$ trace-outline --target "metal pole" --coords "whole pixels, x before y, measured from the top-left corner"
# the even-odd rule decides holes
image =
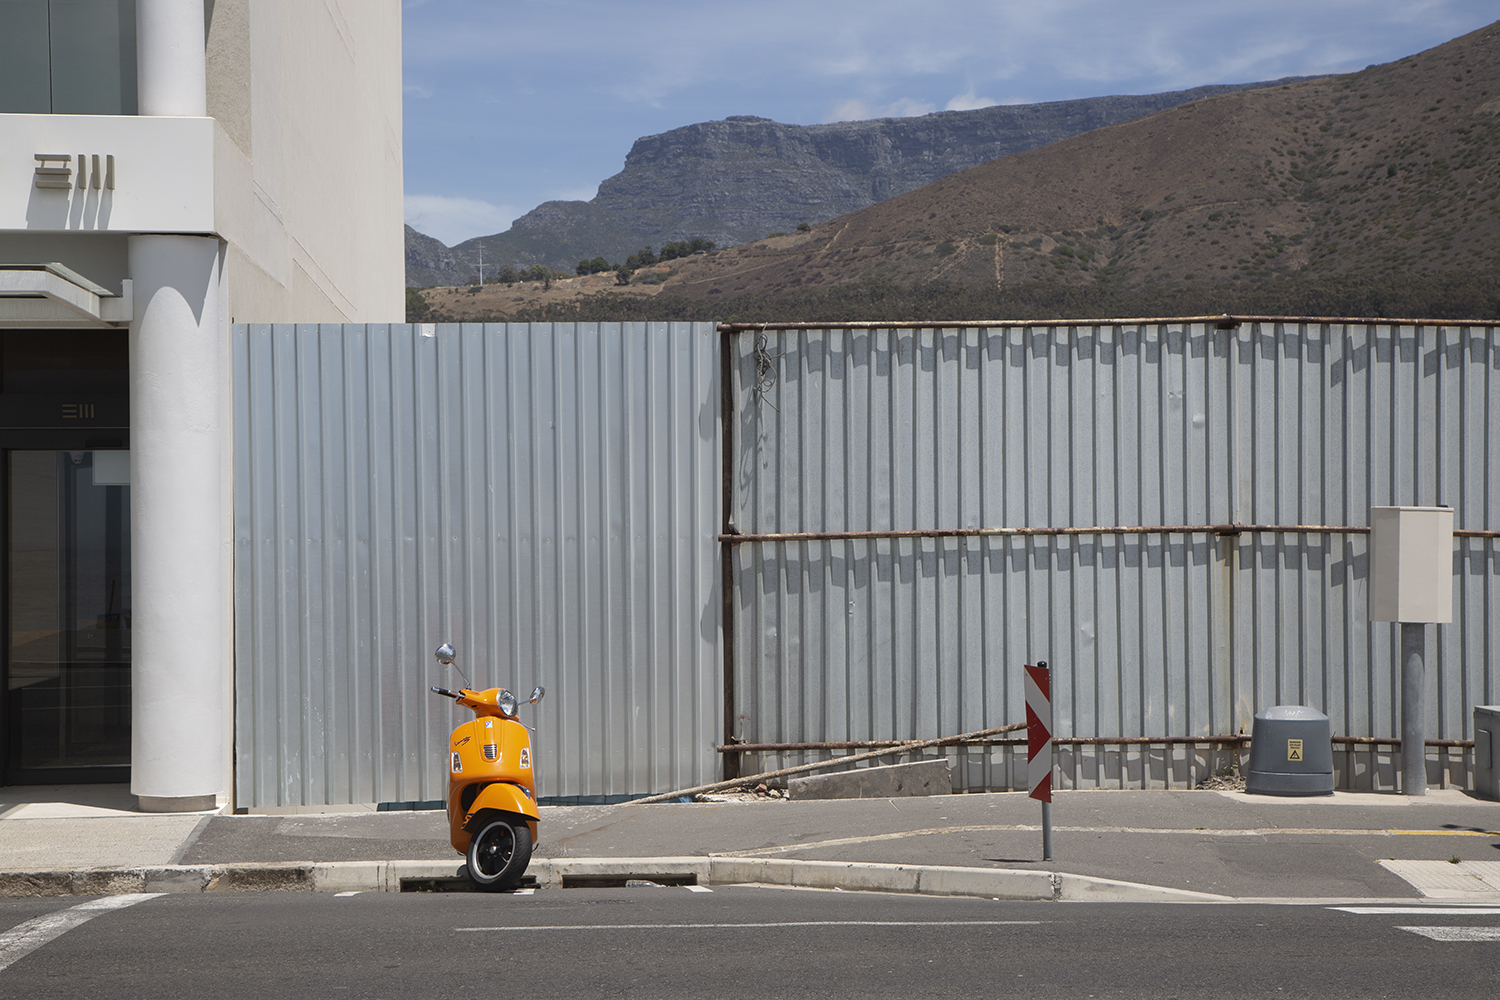
[[[1042,807],[1043,861],[1049,862],[1053,860],[1052,833],[1052,803],[1043,801]]]
[[[1402,674],[1402,718],[1401,722],[1403,791],[1407,796],[1421,796],[1426,794],[1425,748],[1423,699],[1425,674],[1424,662],[1425,624],[1402,622],[1401,627]]]
[[[738,729],[735,694],[737,681],[736,673],[735,548],[730,542],[722,542],[721,549],[722,726],[724,743],[733,744]],[[735,409],[735,339],[727,336],[720,339],[720,368],[719,375],[721,448],[720,452],[721,480],[720,488],[721,526],[725,536],[734,529]],[[740,751],[729,750],[722,759],[722,776],[726,781],[741,777],[742,759]]]

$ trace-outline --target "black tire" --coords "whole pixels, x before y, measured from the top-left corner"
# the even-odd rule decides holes
[[[492,816],[481,823],[470,842],[466,856],[466,866],[469,879],[480,891],[494,891],[510,887],[518,882],[528,866],[533,846],[529,825],[522,821]]]

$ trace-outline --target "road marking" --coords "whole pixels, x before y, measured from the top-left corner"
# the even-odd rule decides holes
[[[1426,926],[1402,926],[1398,928],[1436,941],[1449,942],[1500,941],[1500,927]]]
[[[711,893],[712,891],[709,887],[694,885],[690,885],[686,887],[690,892],[705,893]]]
[[[1482,906],[1430,906],[1368,906],[1329,907],[1330,909],[1354,914],[1391,914],[1404,915],[1417,914],[1432,915],[1436,914],[1451,915],[1500,915],[1500,905]]]
[[[141,893],[103,897],[23,922],[0,936],[0,972],[19,959],[103,912],[120,909],[157,897],[161,893]]]
[[[542,925],[495,926],[485,927],[456,927],[455,932],[614,930],[719,929],[837,927],[901,927],[905,928],[946,927],[1035,926],[1046,922],[1040,921],[999,920],[995,921],[813,921],[791,922],[649,924]]]
[[[1102,833],[1109,834],[1182,835],[1222,837],[1256,837],[1282,835],[1301,836],[1364,836],[1491,837],[1500,836],[1500,831],[1446,830],[1426,830],[1297,828],[1209,829],[1061,826],[1053,829],[1059,833]],[[721,857],[749,857],[934,835],[1006,832],[1037,832],[1042,828],[1038,825],[1018,824],[987,825],[937,827],[839,838],[787,845],[725,852],[713,855]]]
[[[350,897],[358,895],[362,892],[360,891],[342,891],[334,894],[335,898],[344,897]]]
[[[512,895],[523,896],[529,896],[535,893],[535,888],[521,888],[513,891]]]

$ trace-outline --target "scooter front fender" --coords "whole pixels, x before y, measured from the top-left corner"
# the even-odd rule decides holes
[[[512,814],[525,818],[534,844],[538,836],[538,811],[535,803],[519,786],[505,782],[495,782],[485,786],[477,795],[461,823],[454,824],[450,838],[453,845],[460,853],[466,852],[472,831],[471,826],[475,818],[484,812],[493,811]]]
[[[535,803],[519,786],[506,782],[495,782],[485,786],[476,797],[465,817],[465,827],[479,813],[485,810],[495,810],[523,815],[534,822],[540,817]]]

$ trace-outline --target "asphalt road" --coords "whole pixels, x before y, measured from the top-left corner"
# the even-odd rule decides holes
[[[571,890],[495,896],[368,893],[343,897],[310,893],[107,897],[92,904],[75,898],[0,900],[0,996],[35,999],[87,996],[172,998],[399,997],[738,997],[1320,997],[1484,997],[1500,995],[1500,907],[1360,903],[1344,909],[1312,904],[1058,904],[732,887],[697,892],[681,887]]]

